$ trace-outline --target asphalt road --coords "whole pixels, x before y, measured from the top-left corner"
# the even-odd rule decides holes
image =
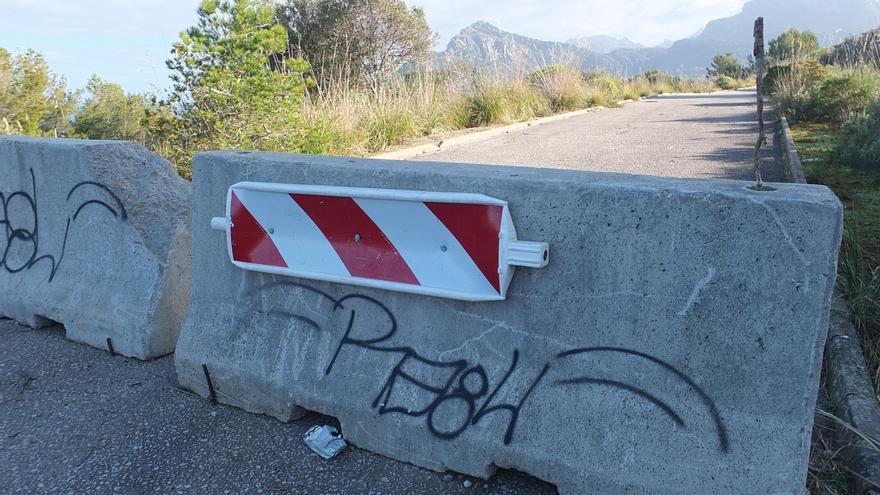
[[[461,146],[445,146],[435,153],[419,156],[416,160],[534,166],[676,177],[754,180],[753,149],[757,139],[756,96],[753,90],[693,95],[667,95],[628,103],[618,109],[606,109],[533,127]],[[772,116],[767,112],[768,145],[763,149],[761,162],[764,180],[770,182],[785,181],[781,148],[772,135],[773,127]]]
[[[94,494],[119,493],[414,494],[553,494],[555,487],[520,473],[503,471],[488,481],[464,477],[454,473],[434,473],[351,447],[332,460],[323,460],[306,448],[301,436],[311,425],[333,423],[334,419],[312,414],[288,424],[230,407],[212,404],[177,388],[171,356],[147,363],[120,357],[65,340],[62,327],[33,331],[8,320],[0,320],[0,469],[0,493],[57,493]],[[752,93],[741,92],[694,96],[666,96],[540,126],[460,148],[451,148],[420,158],[426,160],[518,164],[687,177],[753,178],[750,153],[756,136]],[[766,180],[783,180],[781,155],[772,142],[763,156]]]
[[[322,460],[305,445],[301,437],[312,424],[338,424],[331,418],[309,413],[300,421],[286,423],[223,405],[214,405],[177,387],[172,356],[149,362],[125,358],[65,340],[62,327],[32,330],[8,320],[0,320],[0,457],[0,494],[62,494],[236,494],[257,493],[283,495],[344,494],[555,494],[555,487],[514,471],[500,472],[488,482],[452,473],[436,473],[350,447],[331,460]]]

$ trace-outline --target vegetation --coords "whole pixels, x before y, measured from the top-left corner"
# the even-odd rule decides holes
[[[12,133],[36,136],[52,136],[56,137],[68,135],[71,129],[70,117],[73,113],[76,105],[76,95],[66,92],[64,79],[51,72],[43,56],[32,50],[13,56],[7,51],[0,47],[0,133]]]
[[[377,93],[384,83],[395,78],[400,67],[410,64],[415,65],[427,60],[430,48],[435,38],[421,8],[410,9],[400,0],[337,0],[327,1],[305,0],[292,0],[278,7],[279,22],[286,28],[289,39],[289,55],[310,61],[314,67],[313,73],[322,88],[364,86]]]
[[[275,19],[275,11],[267,5],[255,4],[248,0],[221,1],[204,0],[198,10],[198,25],[181,34],[181,40],[173,46],[173,58],[168,63],[175,84],[170,102],[176,113],[174,158],[177,163],[188,163],[192,153],[212,148],[239,148],[275,151],[298,150],[302,147],[304,127],[300,114],[304,92],[309,81],[305,75],[310,67],[303,59],[284,57],[287,46],[287,32]]]
[[[733,54],[729,53],[716,55],[713,59],[713,62],[707,70],[709,77],[727,77],[734,79],[741,77],[743,74],[743,66]]]
[[[768,60],[771,65],[779,65],[794,60],[812,59],[816,58],[821,49],[818,39],[815,34],[809,31],[800,31],[796,29],[791,29],[775,39],[770,41],[767,56]]]
[[[155,127],[156,119],[162,118],[165,111],[152,98],[142,94],[128,94],[117,84],[104,81],[97,76],[93,76],[86,85],[87,96],[76,113],[72,135],[76,137],[88,139],[106,139],[135,141],[148,146],[152,146],[150,130]]]
[[[880,69],[880,27],[857,36],[852,37],[835,47],[822,57],[825,63],[834,64],[842,67],[849,68],[861,65],[867,65],[875,68]]]
[[[788,116],[809,182],[828,185],[845,204],[845,232],[838,270],[838,292],[845,297],[858,330],[876,388],[880,391],[880,71],[869,65],[832,65],[841,58],[824,55],[814,42],[813,35],[792,30],[770,44],[776,48],[769,74],[774,75],[772,89],[778,108]],[[840,46],[852,46],[854,41],[850,40]],[[841,50],[839,46],[832,49],[832,53]]]
[[[182,32],[167,63],[172,73],[173,89],[165,96],[126,93],[121,86],[94,76],[83,90],[68,91],[64,80],[52,72],[41,55],[33,50],[13,55],[0,48],[0,133],[135,141],[170,159],[184,176],[189,176],[192,155],[202,150],[235,148],[361,156],[418,140],[433,139],[462,129],[510,123],[599,105],[616,106],[619,101],[670,92],[703,92],[718,88],[712,80],[675,77],[654,69],[634,78],[623,78],[601,71],[582,72],[559,64],[513,75],[454,65],[435,68],[428,50],[435,39],[420,8],[410,8],[401,0],[287,0],[279,3],[260,0],[202,0],[196,25]]]
[[[717,54],[713,59],[712,64],[707,69],[707,77],[713,81],[715,85],[724,90],[733,90],[753,84],[746,80],[755,73],[752,61],[750,60],[749,66],[745,66],[731,53]]]

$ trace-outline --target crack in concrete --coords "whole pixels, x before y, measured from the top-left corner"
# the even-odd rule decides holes
[[[803,266],[803,271],[804,285],[808,290],[810,285],[810,280],[807,274],[807,268],[811,265],[801,250],[797,247],[788,231],[785,227],[778,215],[772,207],[765,202],[749,197],[751,201],[760,205],[769,213],[779,228],[786,242],[796,254]]]

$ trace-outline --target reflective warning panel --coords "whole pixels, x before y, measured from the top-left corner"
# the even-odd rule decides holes
[[[229,188],[225,218],[213,218],[212,227],[227,231],[227,245],[232,264],[247,270],[470,301],[504,300],[515,266],[538,268],[548,265],[548,243],[518,241],[506,201],[479,194],[429,192],[305,185],[241,182]]]

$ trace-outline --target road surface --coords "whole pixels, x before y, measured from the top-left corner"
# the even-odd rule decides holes
[[[516,472],[501,472],[489,482],[450,473],[434,473],[351,447],[332,460],[322,460],[304,445],[301,436],[313,424],[333,423],[333,419],[313,414],[288,424],[226,406],[215,406],[176,387],[172,356],[147,363],[121,357],[64,340],[62,327],[33,331],[8,320],[0,320],[0,467],[0,490],[4,493],[162,493],[369,494],[554,494],[555,487]],[[451,148],[420,159],[450,161],[520,164],[674,176],[752,179],[751,148],[756,137],[751,92],[692,96],[671,96],[656,98],[532,128],[461,148]],[[781,160],[771,144],[764,156],[767,180],[783,180]]]
[[[149,363],[122,357],[65,340],[62,327],[32,330],[7,320],[0,322],[0,494],[265,494],[269,495],[490,494],[554,494],[555,487],[515,472],[501,472],[489,482],[452,473],[435,473],[350,447],[332,460],[322,460],[303,443],[302,436],[312,424],[338,424],[331,418],[309,413],[302,420],[286,423],[224,405],[214,405],[177,387],[171,355]]]
[[[606,109],[513,132],[468,145],[441,147],[439,152],[418,156],[416,160],[429,161],[521,165],[677,177],[754,180],[753,149],[757,138],[756,99],[754,91],[736,91],[696,95],[668,95],[627,103],[622,108]],[[785,181],[781,150],[773,138],[771,117],[768,111],[768,144],[762,152],[762,168],[765,181],[773,182]]]

